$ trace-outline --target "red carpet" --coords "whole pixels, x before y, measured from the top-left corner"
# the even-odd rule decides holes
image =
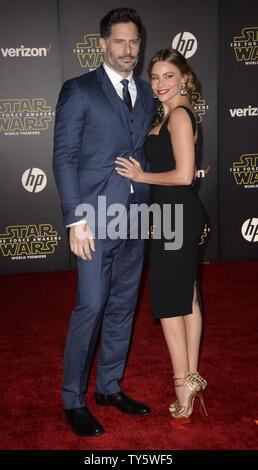
[[[209,414],[208,419],[200,414],[198,401],[196,402],[193,423],[177,428],[170,421],[167,410],[169,403],[173,400],[172,375],[169,357],[159,324],[151,318],[149,305],[147,272],[143,277],[143,282],[126,371],[122,384],[123,390],[133,397],[150,405],[153,411],[151,415],[138,418],[124,415],[115,409],[98,407],[94,402],[96,359],[94,363],[87,396],[90,409],[102,423],[106,431],[101,437],[87,438],[75,436],[64,421],[61,393],[63,349],[70,313],[74,305],[76,282],[76,272],[33,273],[1,276],[1,305],[2,309],[1,322],[2,331],[0,343],[1,353],[1,397],[0,401],[1,421],[1,450],[98,450],[105,449],[146,450],[179,450],[183,449],[230,450],[257,449],[257,435],[258,413],[257,407],[256,342],[258,295],[257,283],[258,275],[258,261],[213,263],[200,266],[200,284],[203,300],[205,329],[200,362],[200,372],[208,381],[206,404]]]

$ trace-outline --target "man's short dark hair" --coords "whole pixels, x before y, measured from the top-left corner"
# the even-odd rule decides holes
[[[138,28],[139,36],[141,36],[142,26],[141,20],[137,13],[135,9],[129,8],[120,8],[109,11],[102,19],[100,23],[100,36],[106,40],[110,37],[112,25],[120,23],[127,23],[131,22],[135,24]]]

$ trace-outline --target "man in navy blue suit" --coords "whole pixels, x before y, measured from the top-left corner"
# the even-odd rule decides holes
[[[133,70],[137,63],[139,54],[142,28],[141,21],[134,9],[120,8],[108,13],[100,22],[101,36],[100,42],[104,55],[104,63],[96,70],[65,82],[60,93],[56,109],[53,169],[61,202],[64,224],[70,227],[70,248],[77,257],[78,279],[76,306],[72,313],[67,336],[64,358],[64,374],[62,392],[66,420],[76,435],[95,436],[103,433],[104,429],[87,407],[85,397],[89,373],[101,325],[101,344],[98,361],[95,398],[98,405],[115,407],[124,413],[139,416],[150,414],[150,407],[131,398],[121,390],[119,383],[123,375],[131,334],[131,328],[141,274],[144,252],[144,240],[139,237],[129,237],[130,227],[129,212],[130,204],[149,203],[149,186],[132,182],[116,173],[114,162],[117,156],[132,157],[139,161],[143,169],[148,170],[143,148],[146,136],[151,128],[156,106],[150,85],[134,75]],[[126,236],[112,235],[108,228],[117,207],[126,208],[121,220],[127,228]],[[89,207],[94,209],[94,221],[90,212]],[[107,210],[103,211],[103,199]]]

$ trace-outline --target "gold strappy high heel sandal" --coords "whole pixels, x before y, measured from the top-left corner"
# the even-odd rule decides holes
[[[204,402],[202,387],[195,377],[191,373],[184,378],[174,378],[174,381],[179,380],[183,380],[183,384],[176,384],[175,382],[175,387],[185,386],[189,388],[190,392],[191,392],[188,398],[186,405],[176,407],[176,411],[171,413],[171,417],[174,422],[178,424],[186,424],[191,422],[192,420],[191,416],[193,412],[194,401],[196,396],[198,396],[200,400],[201,405],[207,417],[208,415]]]
[[[191,375],[200,385],[203,391],[206,389],[207,385],[207,381],[197,372],[192,374],[187,374],[187,376]],[[179,410],[180,406],[180,404],[178,400],[177,400],[173,402],[172,402],[169,407],[169,414],[174,413]]]
[[[180,404],[178,400],[177,400],[173,402],[172,402],[169,407],[169,413],[171,414],[175,412],[180,408]]]
[[[194,379],[198,381],[203,391],[204,390],[205,390],[207,386],[207,381],[197,372],[195,373],[190,374]]]

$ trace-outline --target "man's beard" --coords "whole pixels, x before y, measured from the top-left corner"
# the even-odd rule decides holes
[[[138,56],[136,57],[129,55],[119,57],[119,59],[126,57],[129,57],[135,60],[130,64],[126,65],[126,64],[123,65],[118,62],[112,55],[112,54],[107,47],[106,54],[106,59],[109,64],[116,70],[120,72],[130,72],[134,69],[137,64],[138,60]]]

